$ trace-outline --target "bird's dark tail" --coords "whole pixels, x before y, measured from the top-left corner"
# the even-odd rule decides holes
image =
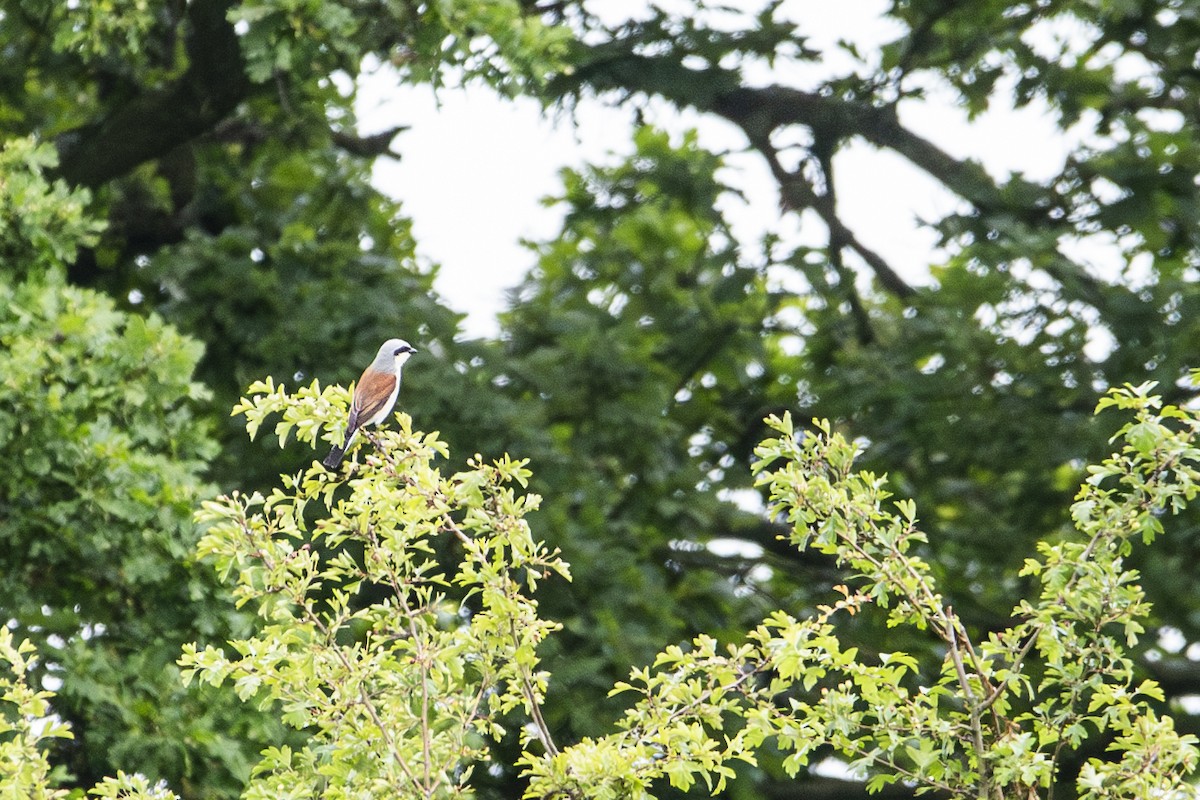
[[[334,469],[339,465],[345,453],[345,448],[334,445],[327,456],[323,459],[322,464],[329,469]]]

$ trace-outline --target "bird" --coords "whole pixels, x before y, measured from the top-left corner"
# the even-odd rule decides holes
[[[399,391],[402,366],[417,350],[404,340],[393,337],[382,344],[371,364],[364,370],[355,387],[348,418],[344,443],[340,446],[335,445],[321,463],[327,468],[332,470],[340,463],[355,434],[365,425],[375,425],[387,418],[395,404]]]

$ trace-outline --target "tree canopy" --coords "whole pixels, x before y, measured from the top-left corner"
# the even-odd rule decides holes
[[[528,523],[570,565],[574,580],[539,585],[538,614],[563,626],[537,651],[552,680],[539,713],[560,742],[600,741],[627,712],[628,701],[606,693],[669,646],[703,635],[736,642],[773,612],[810,613],[858,568],[817,549],[798,550],[749,471],[770,415],[825,419],[862,445],[855,462],[916,503],[926,540],[912,543],[965,635],[978,642],[1013,628],[1015,606],[1037,584],[1026,560],[1074,530],[1070,501],[1124,420],[1092,411],[1111,388],[1154,381],[1167,405],[1194,403],[1200,268],[1200,12],[1184,1],[892,2],[883,9],[897,33],[879,49],[835,45],[850,67],[816,78],[798,67],[834,61],[807,36],[803,14],[780,0],[729,7],[700,0],[649,7],[616,22],[590,1],[460,0],[432,3],[361,0],[85,0],[65,4],[0,1],[0,248],[7,268],[0,282],[0,448],[10,465],[0,483],[1,607],[42,655],[33,678],[58,692],[52,708],[76,733],[50,754],[69,786],[88,787],[122,769],[164,779],[184,798],[237,797],[263,747],[305,746],[276,716],[206,684],[183,687],[175,662],[183,645],[251,641],[253,624],[195,553],[194,509],[217,492],[265,492],[309,465],[309,451],[247,438],[228,412],[258,379],[294,386],[348,384],[385,338],[402,334],[423,351],[406,372],[401,407],[460,457],[530,459],[530,488],[544,499]],[[640,123],[608,162],[565,168],[554,204],[565,213],[558,236],[529,244],[529,272],[512,296],[496,339],[469,339],[438,294],[405,210],[370,183],[373,160],[404,156],[403,133],[362,134],[354,109],[356,81],[383,66],[396,81],[452,90],[481,83],[505,97],[532,96],[568,125],[573,107],[596,102],[628,107]],[[1129,654],[1131,672],[1163,687],[1145,702],[1184,734],[1200,730],[1200,671],[1188,651],[1200,640],[1197,511],[1181,509],[1156,547],[1127,554],[1151,610]],[[857,143],[895,153],[961,200],[951,213],[925,221],[946,257],[918,281],[871,249],[843,219],[838,176]],[[931,91],[950,92],[970,117],[997,105],[1040,105],[1074,146],[1054,176],[991,175],[982,152],[965,159],[906,125]],[[645,123],[661,103],[733,124],[776,181],[782,210],[819,235],[821,245],[740,240],[721,213],[723,154]],[[798,770],[782,752],[763,753],[721,792],[727,797],[864,797],[865,781]],[[910,652],[915,673],[938,674],[948,640],[868,614],[839,620],[845,642],[865,653]],[[517,767],[521,742],[501,737],[497,766],[472,778],[482,796],[517,797],[532,778]],[[1076,793],[1096,747],[1056,761],[1062,797]]]

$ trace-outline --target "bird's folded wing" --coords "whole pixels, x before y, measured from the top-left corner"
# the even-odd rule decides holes
[[[397,380],[397,376],[374,371],[363,376],[355,391],[350,413],[348,428],[352,431],[361,425],[374,422],[377,415],[384,411],[393,393]]]

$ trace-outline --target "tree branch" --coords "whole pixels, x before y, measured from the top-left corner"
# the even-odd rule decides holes
[[[331,138],[333,143],[343,150],[355,156],[370,158],[381,156],[388,156],[396,160],[400,160],[401,156],[391,149],[391,142],[399,133],[408,130],[410,126],[399,125],[374,134],[363,136],[347,130],[331,130]]]
[[[1171,697],[1200,693],[1200,663],[1184,657],[1168,656],[1157,661],[1141,660],[1141,665],[1162,688],[1165,694]]]
[[[586,84],[597,91],[623,90],[661,96],[676,105],[717,114],[741,128],[752,143],[769,141],[773,131],[794,124],[812,128],[816,139],[842,139],[858,136],[877,146],[894,150],[980,209],[1012,208],[985,170],[978,163],[957,160],[931,142],[900,125],[894,109],[849,101],[838,97],[775,85],[747,88],[735,71],[719,68],[700,70],[687,68],[673,56],[645,56],[627,52],[622,41],[596,48],[599,57],[579,67],[571,77],[561,79],[552,88],[562,96]]]
[[[619,39],[592,48],[594,58],[551,84],[551,91],[563,97],[578,94],[585,86],[597,92],[615,91],[659,96],[678,106],[718,115],[738,126],[758,150],[780,128],[798,124],[812,129],[814,140],[828,142],[857,136],[876,146],[895,151],[984,214],[1006,215],[1026,225],[1064,226],[1047,214],[1057,204],[1052,191],[1028,181],[1001,188],[976,161],[956,159],[938,146],[901,125],[893,106],[879,107],[838,97],[776,85],[744,87],[736,70],[717,67],[696,70],[682,65],[679,53],[650,56],[631,53],[632,42]],[[1061,255],[1045,268],[1071,296],[1100,308],[1107,305],[1101,285],[1081,267]],[[840,225],[838,234],[887,282],[879,268],[887,265],[841,226],[833,214],[821,215],[828,225]],[[788,200],[807,207],[812,188],[793,178],[781,186]]]
[[[775,149],[768,140],[758,141],[751,139],[752,146],[763,155],[780,187],[782,200],[786,207],[797,211],[811,207],[821,218],[829,230],[830,251],[839,250],[843,246],[848,247],[858,254],[876,274],[882,285],[898,297],[905,298],[912,296],[915,292],[884,259],[861,242],[836,214],[833,204],[824,200],[801,175],[787,171],[780,163]],[[852,283],[847,289],[856,313],[861,315],[860,330],[869,330],[869,324],[865,324],[865,317]],[[840,267],[840,259],[834,259],[835,265]]]
[[[60,158],[59,174],[71,184],[94,187],[120,176],[142,163],[158,158],[211,129],[234,110],[255,89],[246,76],[239,41],[226,15],[236,0],[194,0],[188,6],[189,33],[186,42],[189,66],[177,80],[165,87],[138,94],[104,121],[63,133],[57,141]]]

